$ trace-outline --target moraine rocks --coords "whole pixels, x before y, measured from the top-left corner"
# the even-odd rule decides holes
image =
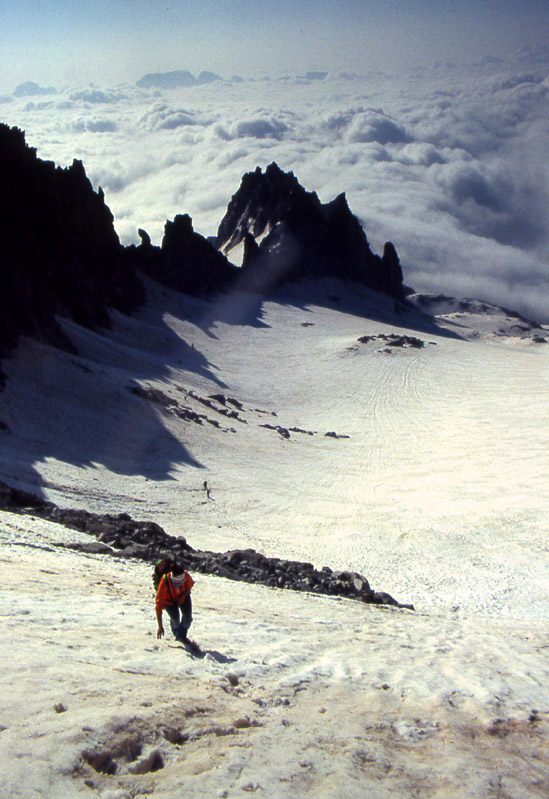
[[[93,536],[96,540],[87,543],[65,544],[61,546],[95,554],[107,554],[120,557],[133,557],[153,563],[167,554],[179,560],[188,570],[273,587],[355,599],[366,603],[395,606],[414,610],[412,605],[399,603],[389,594],[372,590],[367,579],[358,573],[350,571],[334,571],[326,566],[319,570],[310,563],[268,557],[251,549],[229,551],[224,553],[196,550],[188,544],[185,538],[169,536],[156,522],[134,520],[127,514],[98,514],[76,509],[64,509],[29,492],[15,489],[0,481],[0,508],[10,512],[40,517]]]

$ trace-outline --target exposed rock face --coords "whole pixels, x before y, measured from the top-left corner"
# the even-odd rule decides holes
[[[307,192],[299,183],[293,173],[285,173],[273,162],[264,172],[259,168],[243,177],[240,188],[232,198],[227,212],[218,229],[217,246],[230,257],[235,247],[243,242],[244,252],[242,266],[249,287],[258,290],[266,290],[296,279],[333,277],[360,282],[370,288],[400,299],[404,296],[402,272],[395,247],[387,242],[382,258],[372,253],[366,236],[357,218],[351,213],[344,194],[340,194],[330,203],[322,204],[315,193]]]
[[[80,160],[65,169],[37,158],[35,149],[26,145],[23,131],[0,124],[0,195],[3,211],[1,238],[2,254],[0,265],[0,354],[6,354],[21,334],[28,334],[64,346],[68,346],[55,319],[56,314],[70,318],[86,327],[109,326],[108,306],[130,313],[144,300],[144,290],[127,260],[114,228],[112,215],[104,200],[102,191],[95,193]]]
[[[64,169],[37,158],[35,149],[26,146],[23,131],[0,124],[0,198],[6,211],[2,219],[0,274],[0,358],[11,350],[20,335],[29,335],[69,349],[55,316],[67,317],[86,327],[110,326],[109,307],[128,313],[144,302],[145,290],[136,273],[139,269],[165,285],[186,294],[208,294],[224,291],[236,286],[266,295],[272,289],[296,279],[332,277],[353,280],[399,299],[403,297],[402,273],[395,247],[387,242],[382,258],[372,253],[364,232],[342,194],[328,204],[321,204],[316,194],[305,191],[292,173],[284,173],[274,162],[265,170],[246,174],[225,215],[214,244],[194,231],[191,219],[186,213],[166,222],[162,247],[153,246],[147,232],[139,228],[140,245],[122,248],[101,188],[95,193],[80,160]],[[244,253],[242,269],[230,263],[222,251],[230,252],[241,243]]]
[[[152,246],[148,234],[140,228],[139,233],[142,243],[138,248],[128,248],[128,254],[134,264],[159,282],[181,292],[191,294],[206,294],[227,289],[238,275],[238,269],[228,262],[227,258],[221,253],[205,238],[193,230],[191,217],[186,214],[176,216],[173,221],[166,221],[161,248]]]
[[[387,593],[373,591],[366,578],[355,572],[335,572],[327,566],[318,571],[309,563],[267,557],[251,549],[217,553],[192,549],[184,537],[171,537],[155,522],[135,521],[127,514],[96,514],[81,510],[63,509],[28,492],[15,489],[0,481],[0,508],[11,512],[36,515],[94,536],[97,540],[89,543],[66,546],[95,554],[106,554],[138,558],[153,562],[168,554],[181,562],[187,569],[232,579],[261,584],[271,587],[348,597],[367,603],[391,605],[413,609],[414,606],[401,604]]]

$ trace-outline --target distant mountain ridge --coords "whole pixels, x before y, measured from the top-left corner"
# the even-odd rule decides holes
[[[43,95],[56,94],[56,90],[53,86],[47,87],[42,87],[38,84],[32,81],[28,81],[18,84],[12,95],[18,97],[22,97]]]
[[[215,245],[193,230],[191,218],[185,213],[166,223],[161,247],[153,246],[146,231],[140,229],[141,245],[122,247],[114,227],[114,219],[101,189],[95,192],[80,160],[65,169],[37,158],[36,150],[27,146],[23,131],[0,124],[0,196],[8,213],[3,217],[0,310],[0,356],[8,354],[22,334],[69,347],[55,316],[65,317],[90,328],[110,325],[109,307],[129,314],[145,301],[145,292],[138,270],[173,289],[190,294],[211,294],[237,287],[265,294],[291,281],[328,277],[351,280],[401,301],[404,296],[402,272],[394,246],[387,242],[382,258],[374,254],[356,217],[351,213],[344,194],[323,205],[315,193],[307,192],[292,173],[284,173],[275,163],[245,175],[219,227]],[[242,241],[244,245],[243,266],[235,266],[221,250],[229,251]]]
[[[186,70],[178,70],[160,73],[149,73],[140,78],[135,84],[140,88],[161,88],[165,89],[182,88],[210,83],[223,80],[219,75],[207,71],[203,71],[196,77],[190,72]]]

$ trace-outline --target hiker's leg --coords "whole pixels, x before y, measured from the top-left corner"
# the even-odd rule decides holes
[[[180,607],[181,615],[181,620],[176,635],[177,638],[185,638],[192,623],[192,602],[190,593]]]
[[[180,624],[180,616],[179,607],[176,605],[166,605],[165,609],[169,616],[170,620],[170,624],[173,635],[177,638],[178,636],[178,628]]]

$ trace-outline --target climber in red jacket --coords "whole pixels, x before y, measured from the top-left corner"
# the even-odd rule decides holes
[[[159,640],[164,634],[164,629],[162,621],[162,611],[166,610],[170,618],[170,623],[175,639],[184,643],[188,641],[187,632],[192,623],[192,604],[190,592],[195,580],[179,565],[175,564],[170,573],[164,575],[160,581],[158,586],[155,603],[156,616],[158,624],[157,636]]]

